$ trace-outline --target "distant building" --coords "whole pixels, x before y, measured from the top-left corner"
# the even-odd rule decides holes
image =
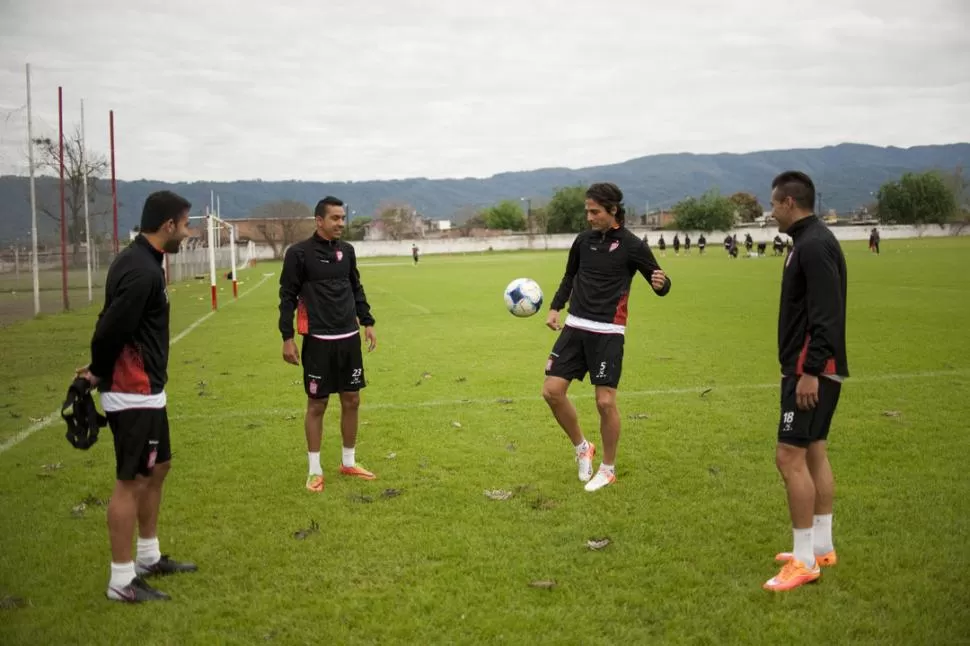
[[[644,219],[644,222],[646,226],[656,229],[661,229],[674,222],[675,216],[673,212],[668,210],[659,210],[647,214]]]

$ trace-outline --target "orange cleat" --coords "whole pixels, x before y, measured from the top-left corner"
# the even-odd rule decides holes
[[[306,481],[306,490],[317,493],[323,492],[325,487],[324,477],[321,475],[313,474],[309,474]]]
[[[371,472],[364,468],[359,464],[357,464],[352,467],[346,467],[341,464],[340,471],[342,475],[360,478],[366,480],[375,480],[376,476]]]
[[[817,563],[811,568],[809,568],[799,561],[792,559],[785,564],[777,575],[763,584],[764,590],[777,591],[786,591],[802,585],[816,581],[820,577],[821,572]]]

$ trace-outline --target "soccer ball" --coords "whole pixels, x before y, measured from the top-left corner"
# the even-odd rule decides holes
[[[541,288],[534,280],[527,278],[518,278],[509,283],[504,292],[504,298],[507,309],[516,317],[528,317],[533,315],[541,308],[543,301],[543,294]]]

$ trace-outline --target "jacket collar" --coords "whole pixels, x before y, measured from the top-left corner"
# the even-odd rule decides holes
[[[314,231],[312,238],[318,243],[330,246],[336,246],[339,242],[339,240],[328,240],[319,235],[320,232]]]
[[[164,254],[153,246],[144,235],[139,233],[136,237],[133,244],[135,244],[149,250],[153,257],[160,263],[161,263]]]
[[[816,215],[811,215],[800,220],[792,225],[785,233],[794,239],[793,240],[806,230],[820,223],[820,221]]]

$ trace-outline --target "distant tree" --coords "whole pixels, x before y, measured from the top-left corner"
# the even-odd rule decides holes
[[[883,184],[878,193],[878,212],[881,220],[914,225],[937,224],[942,226],[955,219],[959,212],[956,195],[953,188],[947,184],[942,174],[933,170],[921,173],[906,172],[899,180]]]
[[[549,215],[547,206],[533,206],[531,210],[536,232],[542,234],[546,233],[548,229],[548,221]]]
[[[257,224],[256,228],[270,246],[276,258],[282,258],[284,251],[288,246],[311,233],[313,228],[313,215],[311,209],[306,204],[291,200],[282,200],[263,204],[251,211],[249,218],[263,221]]]
[[[547,233],[577,233],[585,230],[587,226],[585,211],[585,186],[571,186],[558,189],[553,196],[546,208],[548,216],[547,221]]]
[[[474,206],[466,205],[457,209],[452,215],[452,220],[457,224],[464,225],[472,218],[479,214],[479,208]]]
[[[471,217],[467,219],[463,227],[466,234],[472,230],[477,228],[480,229],[488,228],[485,216],[484,211],[480,211]]]
[[[521,207],[517,202],[510,200],[505,200],[485,210],[483,214],[486,223],[489,229],[522,231],[526,229],[526,221],[525,216]]]
[[[80,246],[85,236],[84,207],[84,187],[86,170],[87,182],[89,221],[93,221],[107,213],[106,209],[93,209],[99,191],[97,181],[107,170],[108,162],[103,155],[87,150],[82,150],[82,138],[79,124],[69,133],[65,133],[64,142],[65,208],[68,241],[72,244],[72,261],[77,264],[80,254]],[[35,138],[33,142],[38,154],[36,160],[37,166],[59,177],[60,173],[60,147],[57,139],[45,138]],[[53,220],[60,222],[59,190],[52,205],[48,199],[39,200],[38,209]]]
[[[378,218],[383,224],[385,233],[391,240],[399,240],[423,235],[418,215],[413,207],[405,203],[385,203],[378,207]]]
[[[697,230],[706,232],[719,231],[726,231],[734,227],[736,205],[731,199],[721,196],[716,189],[711,189],[703,194],[700,198],[689,197],[676,204],[673,208],[676,226],[680,230]]]
[[[348,240],[355,241],[363,240],[366,230],[366,226],[372,222],[372,218],[368,217],[356,217],[350,221],[347,227],[347,231],[343,238]]]
[[[966,209],[970,208],[970,178],[964,177],[963,166],[957,166],[952,173],[943,174],[943,178],[944,182],[954,195],[959,208]]]
[[[730,196],[730,200],[735,206],[739,213],[740,218],[744,222],[753,222],[763,215],[764,210],[756,197],[750,193],[744,192],[737,192]]]

